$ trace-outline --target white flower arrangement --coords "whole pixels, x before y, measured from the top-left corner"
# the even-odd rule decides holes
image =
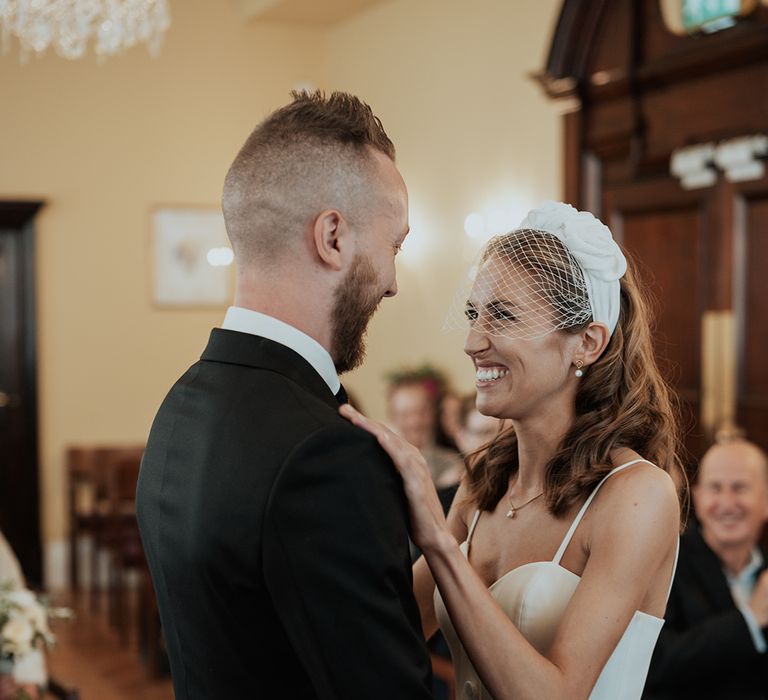
[[[0,672],[8,673],[12,671],[15,664],[36,649],[53,646],[55,639],[49,627],[49,619],[54,617],[63,618],[71,617],[71,610],[64,608],[50,608],[46,602],[27,589],[20,588],[12,582],[0,583]]]

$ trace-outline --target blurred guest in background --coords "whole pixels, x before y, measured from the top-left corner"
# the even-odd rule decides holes
[[[666,618],[652,661],[644,695],[648,700],[723,699],[755,700],[768,698],[768,644],[768,575],[764,551],[758,541],[768,514],[768,460],[764,451],[746,440],[734,439],[714,446],[703,456],[692,493],[698,524],[693,522],[682,539],[678,567],[667,609]]]
[[[496,417],[482,414],[476,409],[476,394],[472,393],[466,396],[461,400],[459,412],[459,430],[457,434],[457,443],[462,454],[468,455],[491,442],[503,427],[503,421]]]
[[[459,449],[457,439],[460,427],[459,414],[461,407],[462,399],[460,395],[449,389],[445,389],[442,396],[439,401],[438,410],[438,423],[436,439],[436,444],[455,449]]]
[[[479,412],[476,407],[476,394],[472,393],[459,399],[457,416],[456,442],[461,454],[465,459],[473,453],[489,443],[501,430],[504,421],[492,416],[487,416]],[[465,471],[464,463],[459,465],[443,473],[437,481],[437,486],[443,488],[458,485]]]
[[[402,437],[417,448],[423,455],[430,469],[433,479],[437,482],[443,473],[463,467],[463,462],[457,450],[438,444],[438,434],[440,402],[446,394],[444,377],[435,370],[427,367],[419,370],[406,371],[391,375],[389,379],[388,400],[388,413],[391,424]]]

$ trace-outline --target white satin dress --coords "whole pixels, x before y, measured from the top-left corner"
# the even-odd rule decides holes
[[[556,634],[561,619],[581,578],[559,564],[588,507],[604,482],[612,475],[635,464],[647,460],[637,459],[615,468],[604,477],[589,496],[574,520],[552,560],[525,564],[508,572],[490,586],[489,590],[497,602],[532,646],[543,655],[547,654]],[[636,610],[620,641],[604,667],[590,695],[590,700],[639,700],[644,686],[652,653],[665,620]],[[456,678],[457,700],[494,700],[480,680],[457,636],[437,588],[434,599],[437,618],[451,651]],[[480,515],[478,509],[470,526],[467,539],[460,547],[467,557],[472,536]],[[672,579],[677,564],[678,542]]]

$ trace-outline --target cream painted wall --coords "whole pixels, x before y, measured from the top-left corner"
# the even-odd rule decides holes
[[[364,95],[381,118],[398,151],[398,164],[409,188],[412,231],[399,261],[399,294],[384,302],[370,329],[367,364],[346,380],[371,415],[385,418],[384,375],[390,370],[429,361],[449,372],[460,391],[471,391],[474,384],[473,369],[462,351],[463,333],[441,333],[442,322],[462,275],[476,255],[480,245],[464,234],[464,217],[475,211],[500,222],[493,229],[516,226],[529,209],[544,199],[561,197],[560,121],[557,111],[527,74],[543,68],[561,1],[555,0],[395,0],[349,21],[330,34],[327,72],[332,87]]]
[[[50,55],[21,66],[15,53],[0,57],[0,198],[42,198],[48,203],[37,220],[37,254],[42,504],[48,583],[55,587],[61,583],[66,526],[64,462],[65,446],[74,443],[134,443],[144,441],[156,408],[173,380],[199,357],[210,328],[221,320],[224,309],[171,311],[152,308],[149,295],[149,209],[156,204],[218,205],[225,171],[250,129],[269,111],[287,101],[291,87],[303,81],[321,82],[316,57],[323,53],[324,37],[313,30],[245,24],[228,3],[209,0],[179,0],[172,4],[173,23],[159,58],[153,60],[143,48],[135,48],[98,66],[94,58],[71,62]]]
[[[412,232],[400,262],[400,295],[384,302],[370,330],[368,363],[347,380],[373,416],[384,417],[383,373],[398,366],[430,361],[449,371],[462,391],[471,388],[472,377],[460,334],[440,335],[441,321],[459,278],[478,246],[464,237],[463,221],[468,212],[501,210],[511,225],[541,199],[560,195],[559,117],[526,74],[542,67],[560,0],[393,0],[330,30],[242,22],[228,3],[211,0],[172,0],[173,24],[157,61],[139,47],[99,65],[92,58],[69,63],[53,55],[20,66],[15,53],[0,58],[0,198],[40,198],[49,202],[38,218],[38,303],[43,530],[48,554],[47,583],[54,588],[63,582],[66,532],[64,450],[72,443],[132,443],[144,440],[157,406],[174,379],[199,356],[210,328],[219,322],[224,310],[173,311],[153,309],[149,299],[148,212],[156,204],[217,205],[226,168],[251,127],[272,109],[286,101],[288,91],[300,81],[358,93],[374,107],[398,147],[398,163],[410,188]]]

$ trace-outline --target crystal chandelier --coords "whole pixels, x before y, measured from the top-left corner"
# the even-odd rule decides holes
[[[93,39],[95,53],[102,58],[131,47],[139,42],[145,43],[153,56],[158,51],[164,34],[170,24],[170,15],[167,0],[0,0],[0,35],[4,51],[8,50],[12,36],[18,37],[24,58],[31,52],[40,54],[53,44],[58,54],[69,60],[84,56],[89,40]]]

